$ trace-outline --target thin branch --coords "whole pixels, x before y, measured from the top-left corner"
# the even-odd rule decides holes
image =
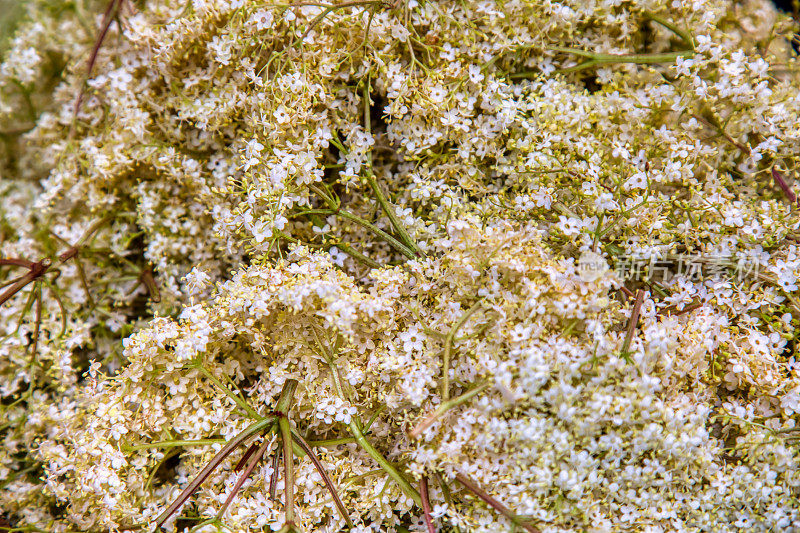
[[[214,384],[218,387],[252,418],[256,420],[259,420],[263,418],[245,401],[233,392],[201,364],[197,364],[195,367]]]
[[[775,182],[780,188],[791,203],[794,207],[797,203],[797,197],[781,174],[780,174],[773,165],[771,172],[773,178]]]
[[[90,307],[94,307],[95,303],[89,287],[85,271],[80,260],[76,259],[75,263],[79,276],[82,286],[87,297],[87,301]]]
[[[352,437],[342,437],[344,438],[329,439],[323,440],[307,441],[310,446],[315,448],[318,447],[332,447],[344,444],[356,443],[356,439]]]
[[[121,446],[121,449],[127,453],[141,450],[157,448],[169,448],[189,446],[214,444],[227,442],[223,439],[213,439],[181,440],[160,441],[132,446]]]
[[[258,450],[261,444],[257,443],[252,443],[234,467],[233,470],[234,472],[238,472],[245,466],[252,455],[254,453]]]
[[[44,260],[32,264],[28,273],[27,273],[0,295],[0,306],[20,291],[43,275],[49,267],[49,260],[46,264]]]
[[[37,353],[42,314],[42,290],[41,283],[38,283],[34,289],[36,291],[35,302],[36,307],[35,310],[35,318],[32,342],[31,357],[36,358]]]
[[[382,239],[393,248],[405,256],[409,259],[415,259],[415,253],[405,245],[390,235],[373,224],[347,211],[341,210],[317,209],[312,209],[299,212],[292,216],[300,216],[317,214],[322,215],[336,215],[351,221],[369,230]]]
[[[457,397],[441,403],[432,413],[427,416],[412,430],[408,433],[409,439],[416,439],[420,437],[422,433],[432,425],[445,413],[451,409],[469,400],[482,392],[488,388],[490,383],[486,381]]]
[[[340,242],[331,245],[335,246],[348,255],[352,257],[356,260],[364,264],[369,267],[375,269],[383,267],[381,264],[372,259],[360,252],[359,252],[346,243]]]
[[[266,435],[263,442],[258,448],[248,462],[244,470],[239,476],[227,499],[225,501],[216,515],[217,519],[221,519],[244,483],[249,477],[256,465],[266,452],[270,446],[271,440],[266,438]]]
[[[181,453],[181,450],[178,448],[172,448],[167,451],[160,460],[157,461],[155,465],[150,472],[150,473],[144,486],[144,492],[148,491],[160,468],[170,459]]]
[[[428,481],[426,476],[422,476],[420,480],[420,494],[422,499],[424,519],[429,533],[436,533],[436,529],[433,523],[431,513],[431,507],[429,499]]]
[[[363,434],[358,425],[355,418],[352,418],[349,427],[357,442],[380,466],[400,487],[403,492],[419,506],[422,506],[422,501],[420,495],[398,471],[394,466],[385,459],[379,451],[372,446]]]
[[[451,509],[455,509],[454,503],[450,489],[447,483],[441,474],[435,473],[439,485],[442,491],[445,502]],[[454,525],[455,533],[461,533],[460,526]]]
[[[14,284],[23,278],[25,276],[23,273],[23,275],[13,278],[1,284],[0,285],[0,289],[1,289]]]
[[[289,528],[291,531],[294,527],[294,482],[292,436],[288,418],[288,414],[294,400],[294,393],[299,381],[292,379],[287,379],[284,384],[276,405],[275,413],[278,418],[278,424],[283,446],[284,470],[285,498],[284,503],[285,521],[285,525],[284,529]]]
[[[100,31],[91,51],[86,74],[73,107],[73,118],[68,137],[71,139],[74,135],[74,125],[80,109],[85,91],[85,84],[91,75],[101,47],[113,21],[116,14],[122,7],[124,0],[110,0],[108,5],[104,13]]]
[[[716,123],[716,118],[713,122],[697,114],[692,114],[691,116],[717,131],[719,135],[720,135],[732,145],[745,155],[750,155],[751,153],[750,149],[746,146],[738,142],[734,139],[726,132],[724,131],[723,127]]]
[[[148,266],[142,270],[139,278],[142,284],[144,284],[148,291],[148,293],[152,302],[157,303],[161,302],[160,293],[153,272],[152,268]]]
[[[321,476],[328,490],[331,494],[340,513],[347,523],[350,528],[354,527],[349,515],[339,496],[335,486],[325,470],[322,464],[316,456],[312,449],[304,439],[294,431],[292,434],[295,441],[303,448],[310,459]]]
[[[156,520],[156,530],[189,499],[200,486],[222,462],[226,458],[238,447],[247,440],[274,423],[275,417],[268,417],[260,420],[249,426],[234,437],[221,449],[197,475],[194,479],[167,508]]]
[[[466,322],[481,306],[482,300],[473,304],[451,328],[445,340],[445,344],[442,368],[442,376],[441,395],[443,402],[449,399],[449,373],[451,358],[451,351],[455,336],[459,330]]]
[[[602,65],[624,63],[643,64],[670,63],[676,61],[677,58],[689,55],[693,53],[691,50],[683,50],[675,52],[660,53],[654,54],[607,54],[590,52],[578,49],[559,47],[548,47],[549,50],[580,56],[589,59],[577,65],[559,70],[559,72],[566,73],[575,72],[589,68]],[[509,76],[513,79],[523,77],[528,77],[530,73],[519,73]]]
[[[292,7],[303,5],[315,5],[326,8],[312,20],[307,28],[300,38],[294,41],[290,45],[290,47],[303,43],[308,34],[312,31],[314,27],[332,11],[351,7],[369,5],[387,5],[383,0],[356,0],[333,5],[317,4],[312,3],[298,4],[293,5]]]
[[[680,28],[676,25],[665,20],[652,13],[648,12],[644,15],[651,20],[670,30],[680,38],[681,38],[690,50],[694,52],[694,42],[692,37],[689,32]]]
[[[621,352],[623,355],[628,353],[637,325],[644,297],[644,292],[642,289],[638,289],[636,295],[636,299],[631,314],[625,338],[623,343]]]
[[[368,173],[366,179],[374,193],[379,204],[389,219],[392,226],[402,242],[412,251],[415,256],[421,256],[422,252],[410,236],[396,214],[393,207],[389,203],[384,195],[382,190],[377,181],[373,172],[371,150],[367,152]],[[364,112],[364,119],[366,132],[372,137],[372,133],[370,111],[370,83],[368,78],[363,88]]]
[[[277,416],[286,416],[291,408],[294,400],[294,394],[298,385],[298,381],[294,379],[287,379],[284,383],[275,408]]]
[[[456,480],[471,492],[513,523],[518,526],[522,527],[530,533],[540,533],[540,530],[529,523],[520,519],[517,515],[483,490],[473,481],[459,472],[456,476]]]
[[[358,445],[367,452],[394,481],[397,482],[403,492],[417,504],[421,506],[422,502],[419,494],[401,474],[397,470],[392,464],[388,462],[378,450],[374,448],[364,435],[360,422],[356,417],[352,417],[348,426]],[[342,386],[338,379],[338,370],[333,363],[334,352],[327,347],[321,340],[315,328],[312,329],[317,343],[323,351],[326,360],[331,369],[337,393],[342,399],[346,399]]]
[[[61,321],[61,330],[57,338],[61,339],[66,333],[68,325],[68,321],[66,307],[63,302],[61,292],[55,284],[51,283],[44,278],[43,281],[49,288],[53,298],[56,302],[59,309]]]
[[[680,57],[694,54],[694,43],[690,34],[673,24],[650,13],[646,13],[647,18],[667,28],[679,37],[686,44],[686,49],[673,52],[642,54],[606,54],[571,48],[559,47],[547,47],[547,49],[558,52],[566,53],[586,58],[587,60],[575,66],[558,70],[563,73],[574,72],[601,65],[625,63],[642,64],[670,63],[675,61]],[[529,71],[510,75],[512,79],[529,77],[533,74]]]
[[[277,447],[273,455],[272,464],[272,472],[270,478],[269,485],[269,489],[270,499],[273,501],[277,501],[277,491],[278,473],[281,454],[281,448]]]
[[[16,266],[23,267],[28,269],[32,269],[35,263],[31,261],[19,258],[7,258],[3,259],[0,259],[0,266]]]

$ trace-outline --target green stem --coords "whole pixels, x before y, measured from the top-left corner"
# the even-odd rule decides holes
[[[0,426],[0,432],[1,432],[18,423],[24,421],[27,417],[27,415],[23,416],[21,416],[13,420],[7,422],[1,425]]]
[[[629,63],[642,64],[648,64],[673,61],[679,57],[689,54],[692,50],[684,50],[671,52],[647,54],[610,54],[591,52],[578,49],[561,47],[548,47],[549,50],[576,55],[580,57],[584,57],[597,64]],[[571,69],[576,69],[576,67],[571,67]]]
[[[278,237],[287,241],[291,243],[300,244],[311,248],[320,249],[325,247],[322,245],[300,240],[289,235],[279,230],[274,230],[274,234]]]
[[[352,257],[356,260],[372,268],[381,268],[380,264],[363,254],[354,249],[349,245],[343,242],[338,242],[328,245],[331,246],[336,246],[344,252]],[[338,204],[329,196],[322,191],[312,187],[325,201],[325,202],[331,209],[338,210],[339,208]],[[318,215],[311,214],[310,217],[314,225],[320,228],[324,228],[324,224]]]
[[[382,265],[378,263],[372,259],[354,249],[349,245],[340,241],[339,243],[333,244],[345,253],[352,257],[356,260],[374,269],[382,268]]]
[[[651,13],[644,13],[648,18],[668,29],[677,35],[686,44],[687,49],[673,52],[646,54],[604,54],[571,48],[559,47],[546,47],[550,50],[585,57],[587,61],[566,69],[559,69],[563,73],[574,72],[600,65],[622,63],[647,64],[675,62],[679,57],[694,54],[694,43],[690,34],[673,24]],[[538,73],[532,72],[522,72],[510,75],[511,78],[528,78]]]
[[[284,471],[285,493],[285,523],[288,525],[294,525],[294,484],[293,461],[293,455],[291,431],[288,418],[281,416],[278,421],[283,445]]]
[[[364,432],[369,432],[370,428],[380,415],[386,408],[385,404],[379,407],[373,414],[368,421],[366,425],[363,429]]]
[[[338,138],[339,137],[333,137],[328,141],[332,144],[339,150],[340,154],[345,155],[347,155],[349,152],[346,148]]]
[[[694,52],[694,42],[690,34],[686,31],[673,24],[649,12],[645,12],[646,17],[668,29],[680,37],[689,48]]]
[[[408,258],[415,259],[415,253],[389,234],[378,228],[371,223],[349,212],[341,210],[319,209],[311,209],[298,212],[296,216],[319,214],[320,215],[336,215],[351,221],[371,231],[376,235],[381,238],[396,250]]]
[[[188,446],[205,445],[209,444],[226,443],[225,439],[219,438],[210,438],[208,439],[186,440],[178,440],[160,441],[132,446],[121,446],[121,449],[127,453],[142,450],[156,448],[170,448]]]
[[[275,408],[277,412],[285,416],[291,408],[294,399],[293,397],[297,387],[298,381],[294,379],[287,379],[284,384]]]
[[[421,496],[395,468],[395,467],[384,458],[378,450],[373,447],[366,438],[361,428],[361,424],[357,417],[353,416],[349,424],[350,430],[356,441],[381,467],[388,475],[400,485],[402,491],[418,505],[422,505]],[[326,359],[332,371],[334,383],[337,393],[342,399],[349,399],[345,396],[343,388],[339,378],[337,369],[333,363],[333,352],[322,342],[315,328],[312,329],[317,343],[323,351]]]
[[[619,63],[651,64],[656,63],[672,63],[680,57],[694,53],[694,42],[691,35],[674,24],[663,19],[651,13],[645,13],[645,16],[654,22],[663,26],[682,39],[687,49],[674,52],[666,52],[658,54],[601,54],[573,48],[565,48],[558,46],[549,46],[548,50],[584,57],[588,60],[567,69],[561,69],[560,72],[574,72],[600,65]],[[525,78],[530,76],[531,72],[522,72],[510,75],[513,78]]]
[[[578,215],[559,202],[555,202],[552,206],[554,210],[565,216],[573,218],[580,218]]]
[[[312,323],[312,332],[315,338],[317,344],[323,352],[323,355],[332,373],[332,378],[336,392],[339,397],[348,401],[352,401],[346,393],[341,381],[338,369],[335,364],[334,357],[334,351],[326,344],[322,342],[321,337],[316,327]],[[338,349],[335,346],[334,349]]]
[[[193,533],[198,530],[209,524],[219,525],[219,520],[216,516],[205,520],[199,523],[190,529],[188,533]]]
[[[346,437],[342,438],[332,439],[312,441],[307,441],[308,445],[312,447],[330,447],[339,445],[353,443],[357,442],[355,438],[351,437]]]
[[[328,193],[318,186],[314,184],[309,185],[310,190],[311,190],[321,197],[325,203],[330,209],[335,210],[339,209],[340,206]]]
[[[368,164],[366,180],[370,186],[374,193],[378,202],[389,219],[392,226],[406,246],[417,255],[421,255],[421,251],[405,229],[396,215],[393,208],[386,199],[381,188],[377,182],[373,171],[371,150],[367,152],[367,162]],[[370,111],[370,83],[368,79],[364,86],[363,92],[364,106],[364,116],[365,128],[368,134],[372,135]]]
[[[363,86],[362,92],[363,96],[363,112],[365,128],[366,132],[372,137],[371,118],[371,112],[370,107],[371,99],[370,97],[371,81],[368,74],[366,81]],[[372,153],[371,149],[366,152],[369,176],[373,174],[373,164]]]
[[[390,235],[372,224],[346,211],[339,211],[337,214],[371,231],[380,237],[384,239],[387,243],[409,259],[415,259],[415,253]]]
[[[395,467],[384,458],[379,451],[372,446],[361,431],[355,417],[353,417],[349,425],[350,430],[357,442],[381,467],[400,487],[404,494],[413,500],[421,508],[422,504],[421,496],[395,468]]]
[[[449,372],[451,357],[451,352],[453,343],[455,336],[459,330],[464,324],[481,306],[483,300],[479,300],[469,309],[465,313],[451,329],[446,338],[443,359],[442,372],[443,372],[441,389],[441,395],[443,402],[449,399]]]
[[[446,503],[450,509],[455,509],[450,489],[446,482],[440,473],[436,472],[435,475],[440,486],[442,490],[443,496]],[[461,533],[459,526],[454,526],[456,533]]]
[[[233,392],[201,364],[197,364],[196,367],[199,371],[218,387],[252,418],[256,420],[261,420],[265,418],[260,415],[246,402]]]
[[[161,459],[157,461],[156,465],[152,468],[146,482],[145,483],[143,491],[146,493],[149,489],[159,470],[165,463],[173,457],[180,454],[182,450],[175,448],[173,448],[164,453]]]
[[[274,423],[275,419],[272,415],[261,419],[243,430],[230,440],[195,477],[184,490],[156,519],[156,529],[183,505],[200,486],[210,475],[219,464],[238,447],[254,435],[262,431],[270,425]]]
[[[286,525],[292,528],[294,527],[294,490],[293,453],[293,441],[288,416],[294,400],[294,394],[298,384],[298,380],[288,379],[284,384],[276,405],[275,413],[278,417],[278,424],[281,436],[283,447],[285,494],[285,521]]]
[[[449,410],[469,400],[482,392],[488,388],[490,384],[487,380],[461,395],[457,397],[441,403],[434,411],[423,419],[413,430],[409,432],[409,438],[414,439],[418,438],[421,434],[441,417],[445,413]]]
[[[297,5],[314,5],[326,8],[310,22],[307,28],[300,38],[292,42],[289,47],[292,47],[301,44],[313,28],[318,24],[330,13],[335,10],[344,9],[350,7],[360,6],[379,5],[384,4],[383,0],[356,0],[337,4],[329,5],[313,3],[295,4],[293,7]]]
[[[367,181],[374,193],[378,202],[389,219],[392,226],[399,236],[403,243],[417,255],[423,255],[420,249],[410,236],[396,215],[393,208],[384,195],[375,177],[370,168],[370,173],[366,178]]]

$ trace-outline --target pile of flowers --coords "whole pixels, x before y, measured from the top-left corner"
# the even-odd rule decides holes
[[[788,531],[800,528],[800,364],[795,353],[800,316],[800,186],[800,66],[793,43],[798,26],[766,1],[452,1],[80,0],[70,3],[30,0],[12,38],[0,46],[0,518],[0,531],[278,531],[333,532]]]

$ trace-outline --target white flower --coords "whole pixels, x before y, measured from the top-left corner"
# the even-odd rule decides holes
[[[186,283],[186,287],[190,294],[195,295],[205,290],[211,278],[207,273],[195,267],[185,276]]]
[[[443,87],[438,84],[430,89],[429,96],[432,102],[437,103],[441,103],[444,99],[446,97],[447,93]]]
[[[248,24],[254,26],[257,31],[264,31],[272,28],[273,24],[273,16],[271,10],[267,9],[262,9],[253,14],[248,21]]]
[[[280,105],[273,113],[273,115],[279,124],[284,124],[289,121],[291,117],[287,109],[284,105]]]
[[[645,189],[647,186],[647,175],[643,172],[637,172],[628,178],[625,183],[625,187],[627,190],[636,189]]]
[[[267,239],[271,238],[273,235],[272,225],[267,221],[262,219],[258,219],[252,226],[251,232],[254,239],[257,243],[261,244]]]

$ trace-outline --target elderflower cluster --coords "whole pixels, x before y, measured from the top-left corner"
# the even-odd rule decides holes
[[[800,70],[792,40],[798,25],[766,1],[387,1],[293,3],[264,0],[82,0],[57,7],[46,0],[29,0],[14,32],[0,49],[0,531],[302,531],[313,532],[504,531],[800,531],[800,366],[796,353],[800,323],[800,121]]]

